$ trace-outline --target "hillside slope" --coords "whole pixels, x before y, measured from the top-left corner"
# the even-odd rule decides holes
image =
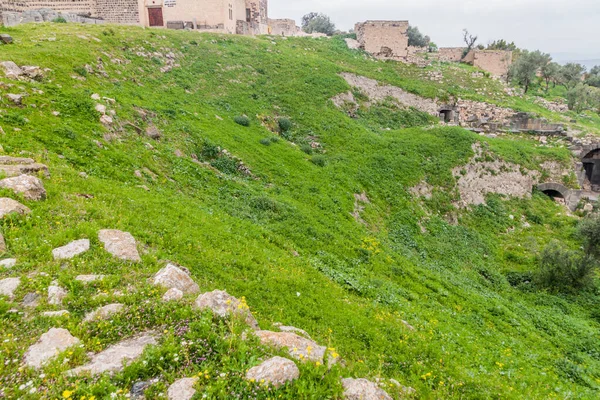
[[[439,126],[429,115],[383,103],[363,110],[354,119],[330,100],[352,89],[339,74],[345,72],[365,76],[427,98],[463,97],[534,112],[556,121],[563,118],[526,99],[508,96],[500,83],[474,74],[468,66],[443,66],[446,84],[427,79],[429,69],[379,62],[347,49],[342,39],[250,38],[122,27],[48,24],[2,29],[14,36],[16,44],[0,47],[0,60],[46,69],[42,78],[15,80],[0,76],[0,118],[2,155],[31,158],[49,167],[50,177],[41,176],[48,194],[45,201],[32,201],[3,188],[0,195],[18,200],[33,211],[27,216],[10,215],[0,221],[10,257],[18,260],[13,268],[0,270],[0,279],[20,277],[21,283],[11,298],[0,299],[0,392],[7,398],[124,398],[136,382],[158,378],[146,393],[147,398],[163,397],[174,380],[195,375],[198,398],[343,398],[342,377],[381,379],[390,396],[428,399],[555,398],[597,399],[600,380],[598,297],[594,292],[571,297],[551,295],[531,288],[526,277],[536,266],[536,255],[552,238],[579,247],[574,231],[577,220],[567,210],[540,193],[520,199],[489,195],[487,203],[458,209],[460,172],[470,160],[511,162],[531,174],[545,174],[541,165],[550,160],[568,169],[573,161],[565,143],[543,146],[527,136],[486,138],[457,127]],[[163,291],[148,280],[169,261],[186,267],[202,293],[219,289],[245,301],[261,328],[277,331],[276,322],[300,328],[342,360],[330,369],[318,362],[298,362],[300,379],[278,389],[243,380],[247,370],[271,355],[286,355],[243,334],[244,322],[218,319],[193,307],[196,294],[177,302],[162,302]],[[89,354],[152,329],[159,344],[147,348],[142,357],[113,377],[79,378],[64,373],[87,362]],[[82,343],[38,372],[21,364],[27,349],[52,327],[66,329]],[[142,262],[119,261],[105,251],[97,233],[106,228],[130,232],[137,242]],[[71,260],[54,260],[51,250],[83,237],[91,240],[91,250]],[[83,321],[90,311],[115,302],[125,306],[108,320]],[[48,287],[58,285],[69,292],[61,307],[47,302]],[[85,285],[74,279],[81,274],[105,275],[105,279]],[[583,122],[579,129],[597,133],[596,121]],[[28,294],[40,296],[33,308],[22,305]],[[45,317],[43,312],[64,310],[71,314],[57,318]],[[19,106],[6,95],[25,94]],[[412,395],[389,379],[416,390]]]

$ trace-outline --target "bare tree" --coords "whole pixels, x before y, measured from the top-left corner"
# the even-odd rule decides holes
[[[467,29],[463,29],[463,37],[464,41],[467,46],[467,47],[463,53],[462,59],[461,60],[465,58],[474,47],[478,39],[478,36],[475,36],[471,35]]]

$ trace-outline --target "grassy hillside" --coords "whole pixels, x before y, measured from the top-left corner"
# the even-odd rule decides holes
[[[0,60],[50,69],[39,82],[16,82],[0,77],[0,140],[4,155],[27,156],[48,165],[52,176],[44,180],[49,199],[42,202],[29,202],[5,189],[0,195],[17,199],[34,210],[30,216],[6,218],[0,222],[11,256],[20,260],[14,269],[0,271],[0,278],[20,276],[23,282],[14,300],[0,299],[0,389],[8,398],[74,398],[123,398],[134,382],[158,377],[147,398],[158,397],[174,379],[201,374],[198,390],[209,398],[341,398],[340,377],[392,378],[416,390],[415,399],[496,399],[597,398],[600,385],[599,298],[595,292],[568,297],[543,293],[518,279],[535,269],[537,252],[553,238],[579,247],[574,231],[577,220],[540,193],[527,200],[490,197],[487,204],[460,211],[451,206],[458,196],[453,168],[466,164],[473,155],[472,144],[479,143],[497,157],[535,170],[544,161],[572,162],[566,147],[542,147],[527,138],[484,138],[461,129],[434,125],[428,120],[382,110],[355,120],[329,102],[333,96],[351,90],[339,73],[351,71],[429,98],[459,97],[488,101],[560,119],[527,99],[508,97],[496,81],[473,77],[471,67],[443,65],[446,84],[426,79],[427,69],[374,61],[347,49],[342,39],[251,38],[132,28],[46,24],[1,29],[15,37],[15,45],[0,47]],[[187,267],[203,292],[221,288],[245,300],[264,330],[279,322],[306,330],[319,343],[335,349],[344,362],[330,369],[312,363],[300,364],[301,379],[281,389],[268,389],[243,381],[245,371],[274,350],[240,338],[241,326],[192,310],[193,297],[177,304],[160,302],[163,292],[146,282],[168,260]],[[151,327],[162,334],[160,345],[146,352],[143,358],[112,378],[69,378],[62,373],[83,363],[87,355]],[[20,365],[24,351],[51,327],[65,327],[84,344],[46,368],[43,376]],[[107,227],[131,232],[141,245],[143,263],[133,265],[110,258],[98,241],[97,231]],[[40,315],[56,308],[45,303],[46,288],[56,278],[70,292],[65,305],[71,315],[55,320]],[[51,250],[81,237],[92,240],[92,250],[68,262],[53,261]],[[81,322],[87,312],[119,300],[128,308],[109,322]],[[435,187],[430,200],[419,200],[409,189],[424,181]],[[78,274],[107,274],[108,279],[87,287],[73,280]],[[31,291],[42,293],[42,302],[33,310],[23,310],[19,303]],[[96,102],[116,111],[112,125],[102,126]],[[356,193],[368,196],[359,222],[353,216]],[[6,93],[27,93],[20,108],[8,101]],[[381,119],[399,124],[403,129],[380,130]],[[143,133],[153,125],[163,134],[157,141]],[[233,121],[244,114],[250,119],[247,127]],[[282,133],[277,127],[282,118],[292,122]],[[389,394],[401,399],[401,391],[390,385]],[[181,64],[165,73],[160,70],[170,63]],[[240,159],[250,172],[239,172]],[[93,93],[113,100],[93,100]]]

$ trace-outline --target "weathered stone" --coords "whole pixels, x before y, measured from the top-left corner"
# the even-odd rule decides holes
[[[79,240],[73,241],[66,245],[52,250],[52,255],[55,260],[66,259],[70,259],[89,250],[90,246],[90,243],[88,239],[83,239]]]
[[[68,292],[64,289],[59,286],[55,285],[52,285],[48,287],[48,304],[53,305],[61,305],[63,300],[68,294]]]
[[[0,198],[0,219],[5,217],[10,214],[14,213],[23,215],[28,214],[32,211],[29,208],[14,200],[9,198]]]
[[[11,61],[5,61],[0,63],[1,68],[2,67],[7,78],[14,79],[16,79],[22,75],[23,75],[23,73],[22,69],[13,62]]]
[[[36,307],[39,303],[40,297],[41,296],[36,293],[28,293],[24,298],[22,304],[25,307],[31,308]]]
[[[282,332],[289,332],[297,334],[306,338],[312,340],[312,339],[309,334],[305,331],[301,329],[291,326],[287,326],[283,325],[280,323],[275,323],[274,326],[275,326]]]
[[[38,79],[42,77],[43,77],[43,73],[42,69],[38,66],[22,66],[21,68],[23,72],[23,76],[24,75],[32,79]]]
[[[310,361],[323,363],[326,347],[319,345],[313,341],[302,337],[292,332],[283,332],[257,331],[255,333],[263,345],[269,345],[278,348],[286,348],[291,356],[302,361]]]
[[[25,355],[24,360],[26,365],[37,369],[41,368],[46,362],[63,351],[79,343],[79,339],[71,335],[68,330],[59,328],[51,328],[50,330],[42,335],[38,342],[30,347]]]
[[[102,114],[106,114],[106,106],[98,103],[98,104],[95,105],[95,110],[100,113]]]
[[[0,268],[4,268],[8,269],[13,267],[16,265],[17,261],[16,259],[12,258],[8,259],[5,259],[1,261],[0,262]]]
[[[89,373],[92,375],[97,375],[106,372],[112,373],[122,371],[124,364],[128,364],[137,359],[141,356],[147,345],[156,345],[157,341],[153,333],[145,333],[143,335],[128,339],[109,347],[103,351],[93,356],[90,363],[67,372],[68,375],[72,376],[84,373]]]
[[[91,95],[91,99],[96,100],[100,100],[101,98],[102,97],[98,94],[95,93]]]
[[[137,250],[135,238],[130,233],[117,230],[101,230],[98,235],[99,239],[104,245],[105,250],[114,256],[122,260],[138,262],[142,260],[141,259]]]
[[[260,329],[256,320],[245,303],[230,295],[224,291],[214,290],[216,291],[202,294],[196,299],[195,306],[200,309],[210,309],[215,314],[223,318],[232,314],[243,317],[245,321],[251,328],[256,330]]]
[[[79,275],[74,279],[85,284],[90,283],[95,281],[104,279],[106,277],[103,275]]]
[[[163,295],[162,300],[165,301],[176,301],[182,299],[184,294],[182,291],[176,288],[171,288]]]
[[[57,317],[61,317],[66,316],[70,314],[69,311],[65,310],[61,310],[59,311],[52,311],[44,312],[41,314],[45,317],[53,317],[51,318]]]
[[[8,177],[16,177],[25,174],[35,174],[42,173],[47,176],[49,176],[48,169],[46,165],[35,163],[34,159],[26,158],[21,158],[6,156],[0,156],[0,170]]]
[[[1,254],[7,251],[7,247],[6,244],[4,237],[2,233],[0,233],[0,254]]]
[[[178,267],[170,263],[159,271],[153,278],[153,284],[159,286],[169,289],[175,288],[186,294],[191,294],[199,292],[199,287],[191,278],[188,274]]]
[[[293,361],[280,357],[274,357],[251,369],[246,373],[246,379],[249,380],[259,382],[264,382],[279,387],[290,381],[292,381],[299,378],[300,373],[298,368]]]
[[[21,94],[16,94],[10,93],[6,95],[10,101],[11,100],[15,105],[22,105],[22,100],[24,96]]]
[[[349,378],[341,380],[344,388],[344,398],[347,400],[392,400],[392,397],[374,383],[365,379],[354,379]]]
[[[188,400],[192,399],[196,392],[193,386],[197,383],[197,378],[185,378],[175,381],[169,388],[167,394],[168,400]]]
[[[112,304],[105,306],[87,314],[84,321],[87,322],[98,320],[102,320],[110,318],[114,314],[121,312],[124,307],[124,304]]]
[[[38,178],[34,176],[24,174],[19,176],[0,180],[0,187],[12,190],[16,193],[23,194],[24,198],[28,200],[44,200],[46,197],[46,191],[42,181]]]
[[[144,393],[153,383],[150,381],[140,381],[133,384],[131,389],[130,392],[130,398],[134,400],[141,400],[145,399],[145,395]]]
[[[156,126],[152,125],[151,125],[146,128],[146,136],[147,136],[152,139],[157,140],[161,138],[161,133]]]
[[[14,293],[19,286],[20,284],[20,278],[8,278],[0,280],[0,295],[2,296],[6,296],[10,299],[14,298]]]
[[[100,119],[100,122],[105,125],[109,125],[113,123],[113,119],[109,115],[103,114]]]
[[[1,42],[5,44],[9,44],[13,43],[13,39],[10,35],[6,34],[0,34],[0,42]]]

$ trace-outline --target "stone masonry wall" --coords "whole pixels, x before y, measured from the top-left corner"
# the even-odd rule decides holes
[[[438,52],[438,57],[439,61],[444,62],[460,62],[462,58],[463,53],[465,50],[465,48],[440,48]]]
[[[399,59],[406,59],[408,55],[408,37],[407,33],[409,21],[368,21],[356,24],[355,29],[357,34],[357,38],[363,49],[376,57],[382,58]]]
[[[500,77],[506,76],[512,63],[512,51],[502,51],[476,50],[471,52],[472,54],[472,65],[492,74],[493,76]]]
[[[35,23],[50,22],[59,17],[63,18],[68,22],[74,23],[97,24],[101,24],[105,22],[99,19],[83,17],[79,15],[67,12],[59,12],[47,9],[42,9],[40,10],[29,10],[22,12],[5,11],[0,14],[1,18],[0,25],[9,26],[14,26],[26,23]]]
[[[44,9],[50,9],[55,11],[66,12],[82,15],[92,15],[95,9],[95,0],[3,0],[1,7],[3,11],[24,12],[24,11]]]
[[[136,24],[140,23],[140,19],[138,1],[136,0],[96,0],[96,16],[110,23],[127,24]]]
[[[269,19],[269,25],[271,29],[271,34],[281,36],[295,36],[298,31],[295,20],[291,19]]]

